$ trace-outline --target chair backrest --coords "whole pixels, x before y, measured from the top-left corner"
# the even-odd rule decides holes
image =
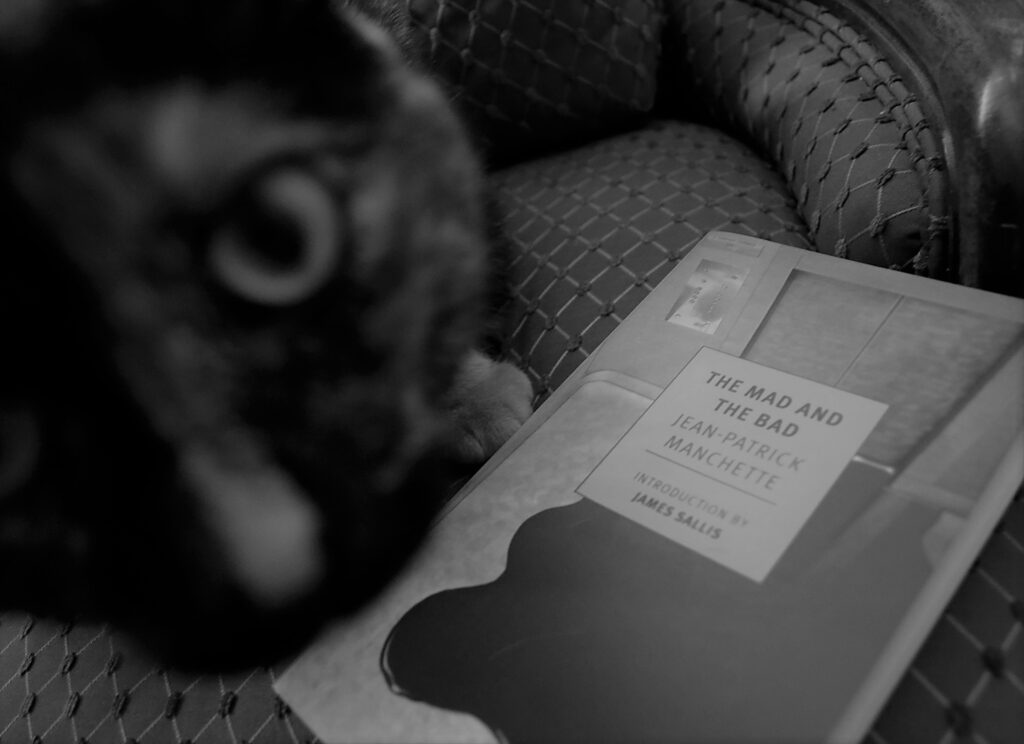
[[[575,144],[621,129],[652,108],[656,92],[656,78],[664,13],[662,0],[407,0],[415,25],[423,35],[433,67],[452,87],[454,96],[484,142],[485,151],[493,164],[504,164],[549,150]]]
[[[741,136],[785,175],[819,250],[1005,293],[1024,295],[1024,73],[1024,11],[1016,0],[992,0],[983,4],[936,0],[697,0],[406,0],[434,64],[480,135],[491,165],[499,166],[558,148],[577,145],[665,112],[711,122]]]

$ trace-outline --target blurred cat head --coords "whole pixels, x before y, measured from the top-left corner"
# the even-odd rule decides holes
[[[326,618],[360,607],[402,566],[429,522],[448,477],[438,451],[448,435],[440,402],[459,359],[477,339],[484,264],[478,169],[459,124],[436,86],[407,63],[398,46],[412,44],[402,16],[385,2],[332,3],[327,0],[160,0],[18,0],[0,10],[0,144],[2,148],[0,324],[0,605],[51,615],[107,618],[131,630],[175,664],[221,667],[273,659],[301,644]]]

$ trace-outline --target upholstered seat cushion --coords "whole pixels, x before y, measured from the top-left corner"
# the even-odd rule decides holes
[[[544,150],[605,135],[623,127],[651,109],[655,102],[664,10],[660,0],[407,0],[417,29],[421,32],[425,51],[439,79],[447,82],[492,162],[510,162]]]
[[[238,675],[199,677],[161,669],[117,634],[98,626],[68,626],[31,619],[17,613],[1,613],[0,618],[0,742],[22,744],[183,744],[313,744],[315,737],[272,693],[273,671],[258,668]],[[874,726],[868,741],[880,743],[964,741],[1017,742],[1009,734],[1021,731],[1021,681],[1024,677],[1024,594],[1021,590],[1020,571],[1024,541],[1024,499],[1019,494]]]
[[[546,158],[523,163],[494,174],[493,181],[514,255],[511,276],[514,294],[508,352],[530,373],[541,395],[558,385],[668,272],[682,255],[710,230],[730,230],[809,249],[807,230],[782,177],[748,148],[716,130],[704,126],[664,120],[632,132]]]
[[[947,173],[939,138],[918,97],[866,37],[824,5],[804,0],[669,0],[661,98],[672,101],[685,119],[704,119],[746,141],[785,178],[818,252],[955,281],[957,260],[948,243]]]

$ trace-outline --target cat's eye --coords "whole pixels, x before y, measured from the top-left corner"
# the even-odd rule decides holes
[[[248,301],[262,305],[281,306],[298,303],[314,295],[330,278],[338,264],[343,238],[341,218],[334,199],[320,182],[300,170],[281,170],[264,175],[239,198],[209,238],[208,265],[216,280],[232,293]]]

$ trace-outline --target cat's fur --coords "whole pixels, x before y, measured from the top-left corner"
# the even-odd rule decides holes
[[[218,667],[276,658],[305,640],[325,619],[361,606],[399,569],[423,533],[448,483],[450,457],[479,459],[494,450],[529,413],[530,388],[522,373],[473,351],[481,335],[487,260],[480,171],[463,129],[437,87],[409,61],[416,43],[402,4],[319,0],[11,0],[0,11],[0,132],[2,136],[0,330],[4,351],[0,379],[0,605],[60,616],[98,616],[122,624],[176,663]]]

